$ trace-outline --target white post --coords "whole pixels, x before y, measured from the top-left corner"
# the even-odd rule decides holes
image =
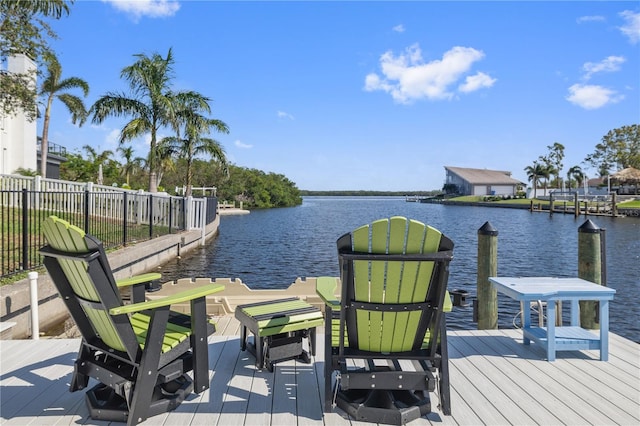
[[[588,183],[587,176],[585,175],[583,175],[584,192],[585,198],[588,194]]]
[[[37,286],[38,272],[29,272],[28,276],[30,283],[30,298],[32,333],[32,340],[39,340],[39,326],[38,303],[38,297]]]
[[[188,196],[190,197],[186,197],[186,202],[187,208],[185,209],[186,211],[186,230],[190,230],[193,229],[194,224],[194,220],[195,210],[192,196]]]
[[[202,205],[201,224],[201,246],[205,245],[206,230],[207,212],[207,198],[203,196],[202,201],[203,199]]]

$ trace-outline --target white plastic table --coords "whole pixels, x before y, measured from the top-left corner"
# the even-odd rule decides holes
[[[523,341],[525,345],[529,345],[531,340],[546,348],[548,361],[554,361],[556,357],[556,351],[600,349],[600,360],[608,361],[609,301],[614,298],[615,290],[578,278],[530,277],[489,277],[497,291],[513,299],[523,302],[525,307],[529,306],[531,301],[541,300],[547,302],[547,327],[533,327],[531,323],[531,316],[530,309],[524,309],[523,316]],[[599,336],[593,332],[579,327],[579,300],[586,300],[599,301],[599,311],[600,329]],[[565,327],[556,327],[556,301],[570,301],[571,311],[571,326]]]

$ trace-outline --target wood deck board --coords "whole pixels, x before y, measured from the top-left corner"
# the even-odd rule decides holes
[[[601,363],[598,351],[571,351],[558,353],[557,361],[547,363],[545,352],[534,344],[523,346],[520,330],[500,330],[486,331],[466,330],[449,332],[451,379],[452,416],[444,416],[438,410],[438,396],[431,394],[433,412],[410,425],[541,424],[640,424],[640,345],[610,333],[610,361]],[[247,425],[256,426],[279,425],[369,425],[350,419],[339,408],[330,413],[322,413],[324,353],[322,330],[318,330],[318,347],[312,365],[293,360],[276,364],[275,373],[255,370],[253,355],[240,351],[238,323],[233,317],[219,317],[216,334],[210,338],[209,352],[211,388],[199,395],[192,395],[175,411],[150,418],[143,425]],[[67,392],[73,364],[80,342],[74,339],[53,340],[17,340],[0,342],[0,425],[73,425],[82,424],[116,426],[120,423],[96,422],[90,418],[84,402],[84,392]]]

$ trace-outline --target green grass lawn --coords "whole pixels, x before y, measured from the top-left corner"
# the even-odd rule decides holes
[[[640,208],[640,199],[635,199],[637,200],[622,202],[617,204],[618,207],[627,208]]]
[[[450,202],[463,202],[467,203],[480,202],[493,202],[497,204],[513,204],[530,205],[532,200],[533,200],[535,206],[539,205],[549,205],[549,200],[529,199],[513,199],[497,200],[493,201],[485,196],[461,196],[448,199],[446,200]],[[640,208],[640,199],[636,199],[636,200],[617,203],[617,207],[626,208]],[[568,201],[566,206],[572,206],[574,205],[573,201]],[[556,201],[555,204],[559,205],[565,202],[564,201]]]

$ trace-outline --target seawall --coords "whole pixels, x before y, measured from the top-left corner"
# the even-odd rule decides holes
[[[108,258],[116,279],[120,279],[147,272],[154,272],[159,266],[200,246],[203,242],[203,234],[201,230],[195,230],[164,236],[123,248],[107,254]],[[29,280],[25,279],[15,283],[0,287],[0,320],[3,324],[16,323],[12,327],[2,333],[2,338],[22,339],[31,337],[31,317]],[[39,272],[37,288],[38,292],[39,326],[40,330],[45,330],[65,320],[68,316],[67,310],[48,274]],[[216,215],[216,219],[206,227],[204,234],[205,243],[218,234],[220,215]]]

